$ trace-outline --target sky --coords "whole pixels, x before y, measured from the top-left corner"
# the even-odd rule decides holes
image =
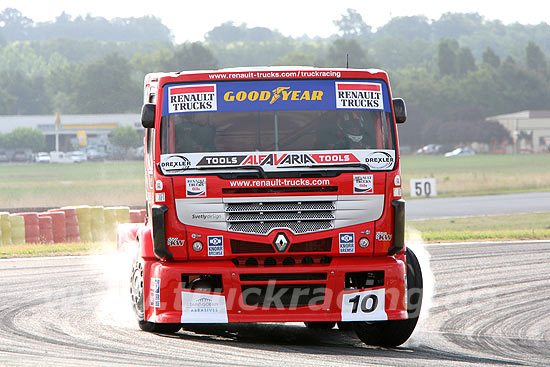
[[[363,18],[364,22],[375,29],[385,24],[393,17],[401,16],[424,15],[429,19],[438,19],[445,12],[464,13],[478,13],[488,20],[500,20],[505,24],[516,23],[529,24],[550,23],[550,14],[541,0],[501,1],[496,5],[494,0],[456,0],[451,2],[439,0],[393,0],[389,1],[345,0],[329,2],[321,0],[281,0],[273,1],[251,0],[201,0],[197,1],[181,0],[159,0],[150,2],[131,0],[97,0],[89,1],[67,0],[0,0],[0,11],[9,7],[16,8],[26,16],[36,22],[52,21],[63,12],[75,17],[81,15],[101,16],[108,19],[152,15],[158,17],[172,32],[176,43],[182,43],[186,41],[202,41],[206,33],[216,26],[231,20],[237,25],[245,23],[250,27],[266,27],[280,32],[286,36],[298,37],[304,35],[326,37],[338,32],[333,22],[341,17],[348,8],[355,9]]]

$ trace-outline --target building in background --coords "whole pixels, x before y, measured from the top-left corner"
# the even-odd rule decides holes
[[[94,150],[97,152],[110,153],[112,148],[109,142],[109,135],[112,130],[119,126],[133,126],[141,135],[143,130],[141,123],[139,114],[98,114],[96,115],[59,115],[59,127],[57,131],[59,138],[59,151],[66,152],[77,150]],[[0,116],[0,133],[7,133],[17,128],[24,127],[35,128],[40,130],[45,134],[46,140],[46,151],[56,151],[56,115],[24,115]]]
[[[550,111],[542,110],[528,110],[514,113],[494,116],[486,118],[487,121],[497,121],[509,130],[514,141],[513,150],[514,153],[527,152],[550,152]]]

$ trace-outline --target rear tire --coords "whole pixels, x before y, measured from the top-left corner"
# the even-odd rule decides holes
[[[336,322],[304,322],[305,326],[309,329],[325,330],[329,330],[333,328],[336,324]]]
[[[407,270],[408,310],[407,308],[409,318],[402,320],[396,320],[365,322],[353,322],[353,328],[357,335],[365,344],[374,346],[387,347],[395,347],[400,345],[409,339],[415,328],[419,317],[422,300],[423,283],[420,265],[417,258],[413,252],[407,248],[405,252],[407,266]]]
[[[177,323],[156,323],[145,321],[144,316],[144,298],[143,275],[143,261],[140,259],[136,259],[132,267],[131,280],[131,285],[130,289],[132,304],[139,326],[141,330],[149,332],[164,333],[168,334],[178,332],[181,328],[181,324]]]

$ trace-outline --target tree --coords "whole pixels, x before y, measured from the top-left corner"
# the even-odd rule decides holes
[[[362,17],[356,10],[348,8],[347,10],[347,14],[342,15],[340,19],[333,22],[338,28],[343,37],[352,37],[369,36],[371,32],[371,27],[364,22]]]
[[[5,8],[0,14],[0,23],[3,35],[7,41],[21,40],[28,39],[28,33],[33,23],[31,19],[24,16],[21,12],[16,9],[12,8]]]
[[[443,13],[439,20],[433,22],[432,26],[435,33],[435,37],[440,38],[456,38],[473,34],[483,27],[483,17],[476,13]]]
[[[501,62],[499,56],[495,53],[491,47],[487,46],[487,47],[483,53],[482,57],[483,63],[490,65],[495,68],[499,67]]]
[[[454,39],[443,39],[439,41],[438,50],[438,67],[440,75],[455,75],[457,70],[457,57],[456,53],[459,47],[458,42]]]
[[[224,23],[214,28],[205,34],[205,39],[209,42],[233,43],[238,42],[271,42],[283,38],[283,37],[278,31],[263,27],[258,27],[248,28],[245,22],[239,26],[233,25],[235,24],[231,21]]]
[[[546,76],[548,73],[546,58],[544,54],[538,45],[531,41],[530,41],[526,48],[526,60],[527,68],[534,71],[538,73]]]
[[[333,41],[329,46],[325,62],[326,66],[335,67],[342,67],[363,68],[373,67],[373,65],[369,65],[366,53],[357,40],[353,39],[340,38]]]
[[[76,98],[75,102],[79,113],[123,113],[138,110],[141,103],[141,85],[131,79],[131,69],[128,61],[117,53],[113,53],[100,60],[86,65],[76,85]]]
[[[456,58],[456,68],[457,68],[456,72],[459,77],[463,77],[470,71],[474,71],[476,67],[474,58],[472,53],[469,48],[465,47],[461,47],[458,51]]]
[[[173,55],[173,57],[168,63],[168,70],[174,71],[191,70],[217,69],[217,61],[212,52],[201,44],[200,42],[195,42],[193,43],[186,43],[177,47]]]
[[[44,149],[45,143],[45,136],[43,132],[37,129],[31,128],[16,128],[16,129],[4,135],[5,143],[5,148],[10,149],[29,149],[34,152],[38,152]]]
[[[41,75],[29,76],[18,70],[14,71],[7,71],[0,71],[0,90],[11,97],[2,100],[4,106],[0,110],[4,109],[4,113],[9,114],[18,114],[22,115],[31,114],[40,114],[49,113],[51,109],[51,102],[48,95],[45,90],[44,79]]]
[[[386,37],[390,36],[395,37],[400,37],[409,41],[412,41],[416,39],[421,39],[431,41],[432,37],[432,30],[428,18],[422,15],[418,15],[416,16],[402,16],[393,18],[383,26],[376,30],[376,38]]]
[[[109,139],[112,144],[117,147],[121,148],[124,152],[125,157],[128,157],[131,149],[134,148],[139,147],[142,143],[141,139],[136,129],[130,126],[119,126],[114,128],[109,135]]]
[[[309,66],[313,66],[315,62],[314,58],[311,54],[302,52],[301,50],[296,50],[281,57],[277,59],[275,65],[288,65]]]

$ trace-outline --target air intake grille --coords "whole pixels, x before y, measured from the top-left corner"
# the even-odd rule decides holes
[[[228,204],[226,211],[230,213],[239,212],[239,213],[246,212],[286,211],[284,212],[293,211],[316,211],[335,210],[335,207],[332,201],[324,202],[315,201],[317,202],[276,202],[254,203],[236,203]]]
[[[331,201],[303,201],[297,202],[233,203],[227,204],[225,210],[228,214],[227,219],[229,231],[254,234],[267,234],[276,229],[287,229],[296,234],[301,234],[327,230],[334,228],[335,210],[335,204]]]

